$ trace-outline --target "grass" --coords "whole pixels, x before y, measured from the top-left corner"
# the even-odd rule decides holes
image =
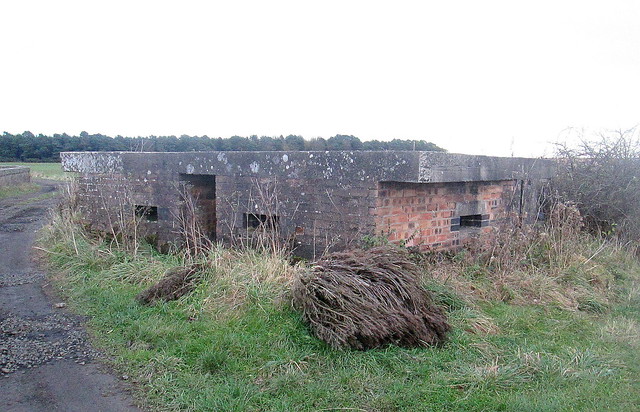
[[[37,178],[41,178],[55,180],[65,180],[69,178],[70,174],[63,171],[62,168],[61,163],[32,163],[10,162],[0,163],[0,166],[25,166],[31,168],[31,176]]]
[[[39,185],[32,183],[26,183],[24,184],[15,185],[9,186],[0,186],[0,199],[10,198],[11,197],[15,197],[27,194],[36,192],[40,189]]]
[[[582,259],[568,259],[568,276],[544,283],[542,291],[514,279],[527,274],[524,267],[513,278],[476,262],[460,273],[459,282],[440,278],[439,265],[426,266],[424,284],[447,309],[454,330],[443,348],[407,349],[392,347],[364,352],[334,350],[312,336],[290,304],[287,292],[290,281],[303,266],[291,266],[280,257],[252,252],[242,253],[216,247],[207,258],[210,268],[194,293],[180,300],[147,307],[136,303],[134,296],[169,269],[185,264],[179,256],[159,255],[147,248],[134,257],[101,242],[59,225],[48,228],[43,241],[57,274],[56,284],[75,310],[89,316],[89,327],[98,345],[113,356],[112,364],[138,386],[140,402],[157,410],[223,411],[553,411],[638,410],[640,406],[640,360],[637,356],[640,334],[640,267],[623,249],[609,247],[590,260],[588,268],[596,264],[609,281],[607,288],[590,281],[594,270],[574,269]],[[500,275],[504,287],[511,288],[514,298],[506,300],[492,281]],[[592,296],[581,311],[571,290],[581,288],[577,296]],[[472,287],[486,289],[481,293],[464,295]],[[582,245],[580,251],[600,245],[596,242]],[[540,282],[542,271],[532,269]]]

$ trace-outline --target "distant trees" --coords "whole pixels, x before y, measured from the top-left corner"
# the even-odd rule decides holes
[[[100,134],[90,134],[84,131],[78,136],[71,136],[65,133],[49,136],[41,134],[35,135],[28,131],[15,135],[5,132],[0,136],[0,161],[47,162],[59,162],[59,153],[65,151],[147,151],[170,152],[205,151],[251,151],[255,150],[268,151],[285,151],[368,150],[378,151],[387,150],[426,150],[443,151],[443,149],[430,142],[415,140],[369,141],[363,142],[357,137],[350,135],[337,135],[327,139],[317,138],[306,140],[302,136],[292,135],[275,137],[254,135],[249,137],[235,136],[227,138],[211,138],[207,136],[165,136],[125,137],[121,136],[111,137]]]

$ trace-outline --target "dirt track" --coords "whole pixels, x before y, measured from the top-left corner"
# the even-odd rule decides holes
[[[32,247],[36,232],[45,222],[48,210],[55,202],[55,183],[50,181],[35,181],[43,187],[38,193],[0,200],[0,411],[139,411],[133,404],[121,381],[109,373],[97,360],[101,355],[88,344],[82,324],[83,319],[55,306],[56,302],[45,293],[46,277],[32,261]]]

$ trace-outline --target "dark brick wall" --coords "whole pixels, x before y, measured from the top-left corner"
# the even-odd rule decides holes
[[[216,239],[230,244],[246,235],[244,214],[273,215],[278,216],[278,233],[281,241],[289,243],[298,255],[312,258],[320,255],[327,250],[336,250],[358,241],[363,235],[374,231],[375,224],[371,215],[374,210],[377,191],[375,185],[359,181],[345,184],[319,179],[312,180],[218,176],[209,175],[215,182]],[[135,205],[155,207],[158,211],[158,220],[151,222],[140,218],[141,236],[155,235],[161,244],[179,242],[179,229],[176,218],[180,210],[180,174],[173,174],[172,178],[159,178],[159,174],[83,174],[77,178],[78,202],[83,214],[95,228],[109,232],[113,226],[117,227],[122,215],[133,216]]]
[[[375,204],[376,188],[364,182],[353,182],[349,184],[339,184],[333,181],[320,179],[284,179],[217,176],[217,187],[218,237],[229,244],[233,241],[232,236],[244,236],[244,214],[276,216],[281,239],[295,246],[295,254],[313,258],[328,250],[340,249],[362,238],[364,234],[374,232],[374,223],[370,216]]]
[[[174,210],[177,200],[177,191],[167,196],[170,191],[166,190],[163,184],[149,175],[146,180],[115,173],[107,174],[84,174],[77,177],[75,181],[78,206],[81,213],[93,228],[110,233],[130,224],[135,219],[139,224],[139,237],[151,236],[158,237],[164,243],[175,239],[176,230],[174,226],[172,210]],[[136,206],[147,206],[157,208],[158,217],[157,221],[150,221],[145,217],[136,215]]]

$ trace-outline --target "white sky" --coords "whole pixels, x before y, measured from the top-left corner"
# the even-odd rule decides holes
[[[48,1],[1,0],[0,5],[0,132],[69,133],[89,132],[111,135],[207,135],[214,137],[299,134],[307,138],[352,133],[363,140],[400,138],[429,140],[455,153],[534,156],[552,153],[548,142],[556,141],[567,127],[591,130],[630,128],[640,123],[640,0],[532,1],[256,1]]]

